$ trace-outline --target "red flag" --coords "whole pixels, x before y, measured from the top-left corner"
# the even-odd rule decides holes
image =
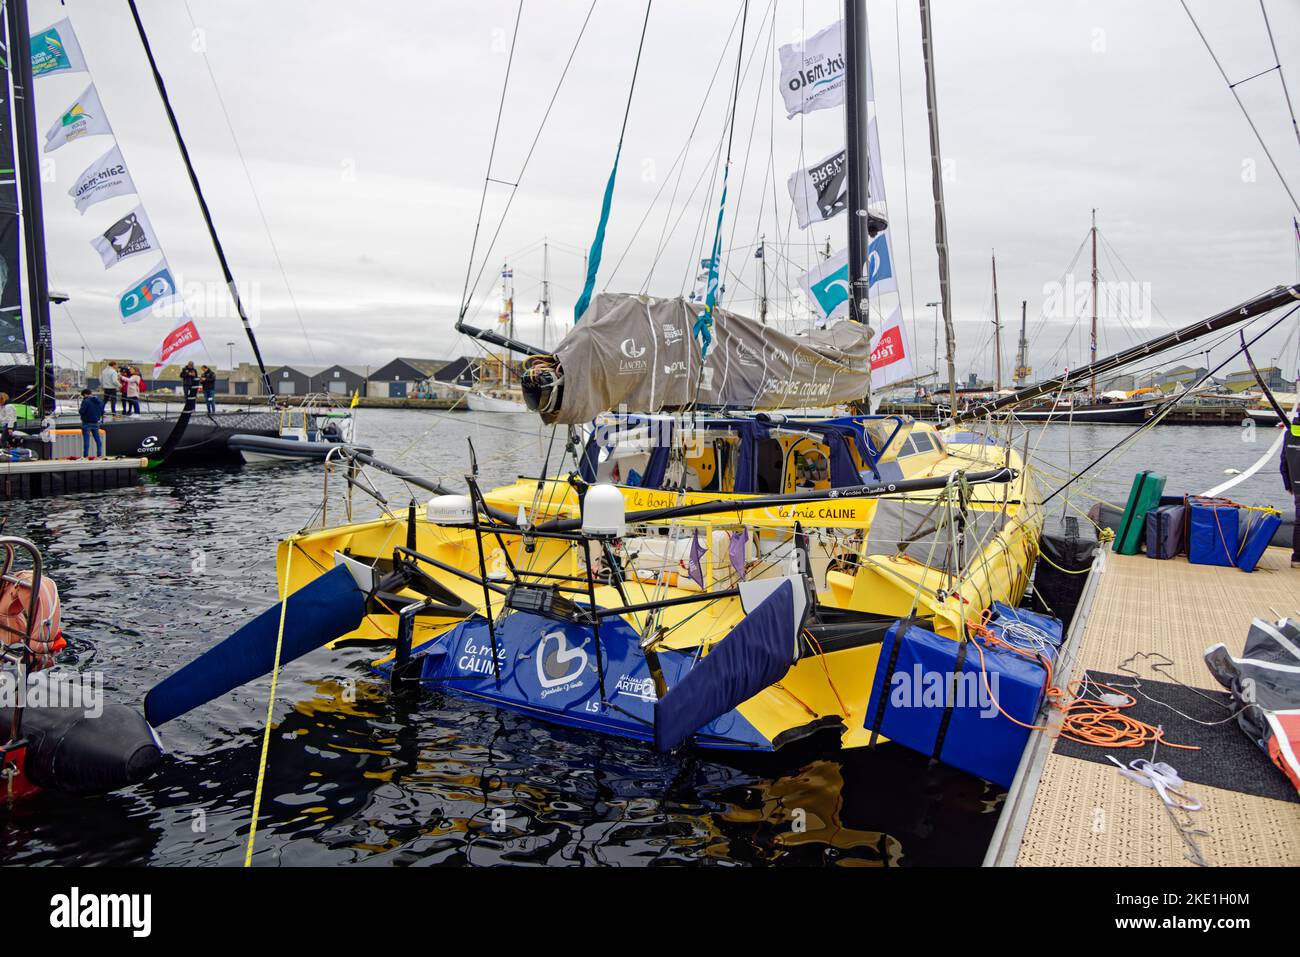
[[[155,370],[192,348],[201,344],[201,337],[193,320],[186,318],[184,322],[171,331],[164,339],[154,355],[154,366]]]

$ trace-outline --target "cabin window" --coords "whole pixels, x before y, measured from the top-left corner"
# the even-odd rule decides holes
[[[830,465],[828,457],[818,449],[797,450],[794,455],[794,464],[795,468],[794,485],[796,489],[830,488]]]

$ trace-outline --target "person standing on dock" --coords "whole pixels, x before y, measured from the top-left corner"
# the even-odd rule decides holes
[[[188,399],[196,394],[197,383],[199,377],[192,361],[189,361],[181,371],[180,376],[183,388],[184,397]]]
[[[124,410],[125,414],[129,415],[133,412],[138,415],[141,411],[139,398],[143,379],[140,372],[137,368],[128,367],[120,378]]]
[[[4,447],[8,448],[14,445],[17,416],[16,410],[9,400],[8,393],[0,392],[0,437],[2,437]]]
[[[1283,445],[1280,469],[1284,486],[1292,494],[1295,509],[1292,542],[1291,568],[1300,567],[1300,420],[1290,421],[1282,415],[1281,424],[1286,431]]]
[[[216,373],[209,366],[203,365],[200,380],[203,391],[208,414],[214,414],[216,410],[215,403]]]
[[[103,397],[101,405],[111,408],[112,412],[116,415],[117,407],[117,395],[120,382],[120,377],[115,360],[110,362],[101,372],[100,379]]]
[[[90,441],[93,434],[97,450],[97,457],[103,457],[104,453],[103,442],[100,433],[100,428],[104,415],[104,403],[100,398],[93,395],[89,389],[82,389],[79,410],[83,440],[83,457],[90,458]]]

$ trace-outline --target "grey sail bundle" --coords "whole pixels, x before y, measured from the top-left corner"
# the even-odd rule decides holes
[[[663,299],[633,294],[599,294],[576,326],[549,357],[534,357],[532,381],[545,380],[529,399],[547,423],[575,424],[590,421],[599,414],[622,407],[648,412],[701,407],[764,409],[817,407],[864,399],[869,390],[871,328],[848,320],[797,337],[723,309],[714,309],[713,342],[704,359],[692,330],[705,305],[682,298]]]

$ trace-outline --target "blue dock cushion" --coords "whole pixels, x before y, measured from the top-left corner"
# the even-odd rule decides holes
[[[981,657],[972,642],[961,643],[901,621],[890,628],[885,637],[863,725],[898,743],[1007,788],[1012,781],[1030,732],[1001,713],[998,706],[1026,725],[1034,724],[1042,699],[1047,672],[1039,663],[1013,652],[984,648],[984,664],[989,676],[987,688],[981,674]]]

